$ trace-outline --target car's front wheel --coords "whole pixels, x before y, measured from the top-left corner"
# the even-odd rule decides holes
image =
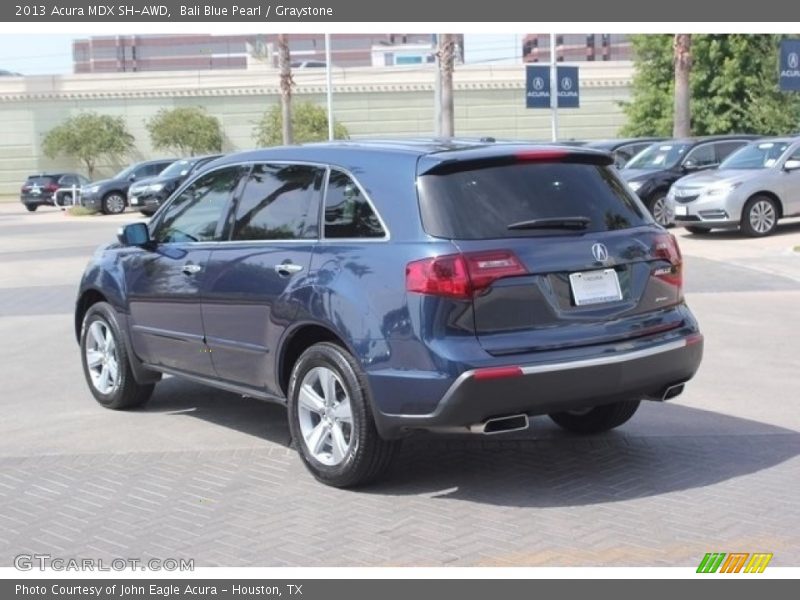
[[[102,201],[102,212],[106,214],[120,214],[124,212],[126,205],[126,200],[124,196],[117,192],[111,192],[104,197]]]
[[[289,383],[288,414],[292,438],[304,463],[314,477],[323,483],[337,487],[350,487],[374,481],[387,470],[400,442],[382,439],[377,431],[372,413],[365,375],[352,355],[336,344],[326,342],[313,345],[302,354],[293,367]]]
[[[139,384],[135,379],[129,360],[125,343],[113,308],[105,302],[100,302],[91,306],[84,319],[80,344],[82,362],[85,378],[94,397],[102,406],[112,409],[123,409],[141,406],[149,400],[154,388],[154,384]]]
[[[670,224],[670,219],[666,197],[666,192],[661,191],[655,193],[649,200],[647,206],[655,220],[658,224],[664,227],[668,227]]]
[[[35,212],[38,208],[38,204],[27,203],[26,202],[25,207],[28,212]]]
[[[550,418],[562,428],[575,433],[588,434],[604,432],[617,427],[628,421],[635,413],[641,401],[635,400],[633,401],[624,401],[581,410],[568,411],[550,414]]]
[[[778,214],[778,209],[775,201],[771,197],[760,195],[752,198],[745,204],[742,215],[741,228],[746,235],[753,237],[762,237],[773,233],[777,226]]]

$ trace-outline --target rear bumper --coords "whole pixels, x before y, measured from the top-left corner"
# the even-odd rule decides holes
[[[36,196],[20,196],[20,200],[22,204],[29,205],[47,205],[54,206],[55,204],[52,193],[47,193],[42,195]]]
[[[464,372],[452,383],[433,412],[426,414],[376,414],[376,421],[381,434],[389,439],[413,430],[462,430],[491,418],[517,414],[538,415],[584,408],[633,399],[661,399],[667,388],[687,381],[693,377],[702,359],[703,338],[698,332],[670,341],[624,352],[606,352],[593,357],[570,361],[520,365],[517,373],[510,376],[496,376],[503,373],[494,369],[475,369]]]

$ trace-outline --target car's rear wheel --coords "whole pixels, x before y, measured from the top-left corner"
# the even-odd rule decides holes
[[[669,213],[666,198],[666,193],[662,191],[661,192],[657,192],[649,199],[647,207],[658,224],[666,227],[670,225]]]
[[[624,401],[595,407],[587,409],[554,413],[549,415],[552,420],[562,428],[575,433],[588,434],[604,432],[617,427],[628,421],[635,413],[641,401],[635,400],[633,401]]]
[[[690,233],[696,235],[708,234],[712,229],[707,227],[693,226],[685,226],[685,229]]]
[[[26,202],[25,207],[28,212],[35,212],[38,208],[38,204],[31,204],[27,203]]]
[[[140,384],[136,381],[130,364],[124,339],[113,308],[105,302],[100,302],[91,306],[84,319],[80,344],[83,369],[86,380],[94,397],[102,406],[112,409],[122,409],[140,406],[148,401],[154,389],[154,384]]]
[[[357,361],[345,350],[336,344],[325,342],[313,345],[302,354],[293,367],[289,385],[288,413],[291,436],[304,463],[315,478],[326,484],[337,487],[350,487],[374,481],[387,470],[400,442],[383,440],[378,433],[372,413],[368,387],[365,376]]]
[[[125,196],[117,192],[112,192],[103,197],[102,204],[102,212],[106,214],[120,214],[124,212],[126,204]]]
[[[56,205],[62,207],[72,206],[73,202],[73,198],[71,193],[63,193],[56,201]]]
[[[741,226],[742,231],[747,235],[753,237],[762,237],[773,233],[777,226],[778,214],[778,210],[776,202],[770,197],[762,195],[758,195],[748,200],[744,207],[742,215]]]

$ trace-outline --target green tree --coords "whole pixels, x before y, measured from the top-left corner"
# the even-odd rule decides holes
[[[785,134],[797,130],[800,125],[800,95],[781,92],[778,86],[778,64],[779,34],[692,35],[692,69],[690,78],[691,100],[691,132],[696,135],[732,133]],[[621,131],[622,135],[671,135],[673,127],[674,94],[673,35],[635,35],[632,40],[634,51],[635,71],[631,101],[622,105],[628,121]]]
[[[301,143],[328,140],[328,123],[326,109],[310,102],[295,103],[292,110],[292,124],[294,143]],[[258,146],[274,146],[282,143],[282,128],[281,105],[275,105],[264,113],[263,117],[256,123],[254,138]],[[336,139],[348,139],[348,132],[344,125],[334,121],[334,135]]]
[[[204,109],[197,107],[180,107],[172,109],[162,109],[150,120],[146,124],[153,146],[160,150],[175,150],[184,156],[188,155],[192,156],[203,153],[220,152],[222,145],[222,135],[220,123],[217,118],[207,114]]]
[[[123,118],[89,112],[77,115],[48,131],[43,140],[43,152],[51,159],[61,155],[81,161],[86,168],[89,178],[93,179],[97,161],[102,158],[117,159],[131,151],[133,147],[134,138],[127,130]]]

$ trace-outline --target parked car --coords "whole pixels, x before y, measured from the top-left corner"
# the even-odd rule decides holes
[[[118,214],[124,212],[127,202],[127,193],[130,186],[133,182],[158,175],[164,169],[175,161],[175,159],[161,159],[141,162],[128,166],[112,178],[94,182],[82,188],[81,193],[81,202],[83,206],[108,214]]]
[[[133,183],[128,190],[128,203],[130,207],[138,208],[141,213],[151,217],[157,209],[179,186],[187,177],[206,164],[222,156],[221,154],[214,154],[177,160],[167,167],[156,176]]]
[[[653,144],[632,158],[621,172],[623,177],[643,201],[658,223],[664,226],[670,225],[666,207],[666,199],[670,186],[681,177],[689,173],[716,167],[731,153],[759,136],[746,135],[714,136],[665,141]]]
[[[715,171],[692,174],[678,180],[672,187],[667,198],[669,214],[674,217],[674,222],[695,234],[706,233],[715,228],[740,228],[747,235],[755,237],[770,235],[775,230],[778,220],[783,217],[800,216],[800,137],[761,140],[747,145],[732,154]]]
[[[585,144],[587,148],[591,148],[608,152],[614,156],[614,164],[619,169],[624,168],[631,158],[652,145],[655,142],[663,141],[666,138],[660,137],[644,137],[640,138],[631,138],[598,140],[590,141]]]
[[[63,188],[75,187],[80,188],[89,182],[87,178],[80,174],[69,172],[60,172],[58,173],[42,173],[28,176],[20,191],[20,200],[29,212],[34,212],[42,205],[54,206],[72,202],[72,194],[68,191],[57,191]]]
[[[683,296],[681,255],[675,238],[661,228],[619,178],[608,154],[579,148],[510,144],[431,141],[338,142],[252,151],[215,160],[173,194],[149,222],[126,225],[116,242],[95,253],[84,274],[76,303],[75,324],[86,382],[99,404],[117,410],[145,404],[162,374],[176,375],[241,394],[286,404],[291,432],[304,463],[317,479],[333,486],[349,486],[370,481],[386,469],[402,437],[419,430],[495,434],[527,428],[530,416],[547,414],[564,429],[585,434],[608,430],[629,421],[643,399],[666,400],[679,394],[701,362],[703,338]]]

